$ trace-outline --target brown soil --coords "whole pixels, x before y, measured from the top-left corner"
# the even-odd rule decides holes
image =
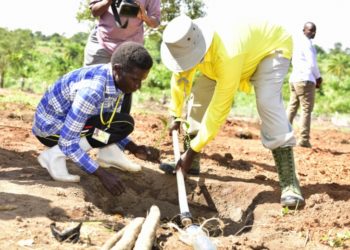
[[[187,177],[186,186],[191,213],[198,224],[214,216],[226,224],[221,233],[216,222],[207,223],[208,229],[219,249],[327,249],[334,243],[350,249],[350,240],[337,235],[337,233],[350,233],[350,135],[348,130],[338,129],[327,124],[313,124],[312,137],[313,149],[296,147],[294,153],[303,193],[306,200],[306,206],[299,210],[282,210],[279,203],[280,191],[277,177],[271,153],[260,144],[259,127],[257,122],[238,119],[230,119],[226,123],[216,139],[205,148],[201,160],[202,172],[200,177]],[[71,162],[67,164],[70,172],[81,176],[81,183],[63,183],[52,180],[45,169],[41,168],[36,159],[38,155],[44,148],[31,133],[31,124],[34,110],[24,105],[8,103],[1,105],[0,128],[0,249],[98,249],[114,232],[130,222],[134,217],[145,216],[150,207],[154,204],[160,208],[163,223],[176,220],[179,210],[177,196],[176,177],[162,174],[158,163],[146,162],[129,155],[129,157],[143,166],[142,174],[130,174],[111,169],[112,173],[119,174],[127,187],[127,192],[118,197],[114,197],[107,192],[95,177],[84,172]],[[166,113],[161,107],[157,112],[154,107],[161,104],[152,104],[134,110],[136,128],[132,136],[136,142],[159,148],[161,152],[161,161],[173,160],[172,144],[165,127]],[[50,225],[53,221],[63,229],[83,221],[80,238],[78,244],[60,243],[51,235]],[[175,229],[162,226],[157,231],[157,246],[153,249],[191,249],[179,240],[179,234]],[[141,110],[154,111],[146,113]]]

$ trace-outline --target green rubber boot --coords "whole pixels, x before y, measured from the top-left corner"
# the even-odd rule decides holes
[[[280,147],[271,151],[273,155],[277,169],[281,190],[281,202],[282,206],[293,207],[300,207],[304,205],[304,199],[302,196],[300,189],[299,182],[296,175],[295,169],[295,165],[293,151],[292,147],[286,147],[282,148]]]

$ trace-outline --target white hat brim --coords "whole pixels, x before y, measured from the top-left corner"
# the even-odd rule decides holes
[[[164,65],[170,70],[174,72],[181,72],[186,71],[192,68],[200,62],[208,50],[211,44],[213,37],[214,32],[210,25],[206,22],[204,18],[194,19],[193,22],[198,28],[202,37],[199,39],[198,43],[194,49],[189,53],[181,57],[174,57],[167,46],[166,43],[162,42],[160,51],[161,53],[161,58]]]

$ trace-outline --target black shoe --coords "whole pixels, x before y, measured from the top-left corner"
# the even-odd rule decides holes
[[[294,208],[300,208],[305,206],[305,202],[304,199],[300,199],[299,197],[287,196],[282,198],[281,199],[281,204],[283,207]]]
[[[173,162],[169,162],[171,163],[161,163],[159,167],[160,171],[161,169],[165,174],[174,175],[175,175],[176,171],[175,173],[175,163]]]
[[[165,174],[174,175],[176,174],[175,167],[175,163],[173,162],[169,162],[171,163],[161,163],[159,167],[159,169],[163,171]],[[191,175],[197,175],[197,177],[200,173],[200,169],[198,168],[193,168],[191,167],[189,171],[187,173]]]

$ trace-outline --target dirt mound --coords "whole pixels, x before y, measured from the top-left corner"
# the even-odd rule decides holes
[[[201,159],[201,173],[199,177],[189,176],[186,181],[186,188],[191,212],[196,222],[200,223],[209,218],[218,217],[226,224],[221,233],[218,224],[210,223],[208,228],[216,244],[222,249],[328,249],[332,245],[341,245],[345,248],[350,246],[350,240],[336,233],[350,233],[350,133],[325,124],[321,126],[315,124],[312,133],[313,149],[295,148],[295,157],[303,193],[306,199],[306,206],[300,210],[282,210],[279,204],[280,191],[276,172],[270,151],[262,147],[259,137],[259,123],[252,121],[230,119],[224,126],[216,139],[204,149]],[[0,249],[16,249],[27,246],[36,249],[97,249],[113,234],[113,230],[118,230],[133,218],[146,215],[150,207],[154,204],[161,208],[162,222],[175,221],[179,212],[176,181],[175,176],[165,175],[158,169],[159,163],[145,162],[129,155],[130,158],[143,166],[143,172],[136,174],[125,173],[115,169],[109,170],[120,176],[127,187],[127,192],[117,198],[110,195],[95,177],[87,174],[69,161],[68,167],[70,172],[81,176],[80,183],[64,183],[53,181],[45,170],[37,163],[36,158],[44,148],[31,133],[31,123],[34,110],[25,106],[10,104],[2,104],[3,109],[0,115],[0,221]],[[136,129],[132,136],[135,141],[160,149],[162,161],[173,161],[173,151],[171,142],[166,129],[166,114],[163,110],[151,115],[135,111]],[[51,236],[49,225],[53,221],[62,227],[82,221],[81,238],[77,244],[59,243]],[[177,231],[162,226],[157,232],[157,249],[191,249],[179,240]],[[95,157],[95,151],[90,154]]]

